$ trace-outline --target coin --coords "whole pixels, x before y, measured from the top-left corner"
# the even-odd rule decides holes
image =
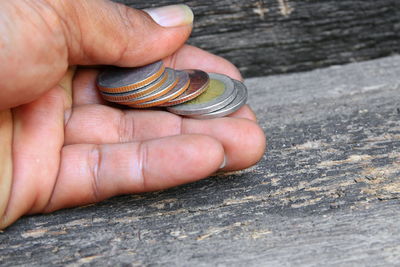
[[[225,75],[213,73],[209,73],[210,80],[210,84],[207,90],[202,94],[196,98],[191,100],[188,102],[174,106],[168,107],[167,110],[173,113],[180,115],[199,115],[209,113],[222,108],[228,105],[236,96],[237,92],[235,88],[234,83],[231,78]]]
[[[143,96],[152,92],[156,90],[165,83],[168,77],[168,76],[167,72],[164,72],[161,77],[160,77],[155,81],[154,82],[139,89],[121,93],[111,93],[101,92],[101,94],[105,100],[112,102],[118,102],[134,100],[136,98]]]
[[[130,68],[117,68],[117,67],[108,69],[102,72],[98,77],[97,83],[100,90],[104,92],[111,93],[120,93],[138,89],[143,87],[153,82],[163,74],[164,70],[164,66],[162,61],[157,61],[157,62],[144,66],[140,67]]]
[[[235,112],[236,111],[246,104],[248,94],[246,86],[241,82],[236,80],[233,80],[233,81],[235,85],[235,89],[237,90],[237,94],[234,100],[229,104],[221,109],[208,113],[200,115],[189,116],[189,117],[197,119],[209,119],[223,117]]]
[[[102,95],[105,100],[112,102],[116,102],[129,101],[139,97],[143,96],[152,92],[156,90],[165,83],[168,77],[167,73],[165,72],[164,72],[161,77],[160,77],[155,81],[154,82],[139,89],[121,93],[111,93],[101,92]]]
[[[170,91],[177,85],[178,81],[178,80],[173,69],[167,68],[166,67],[167,79],[164,84],[154,91],[149,94],[127,101],[119,102],[119,101],[115,103],[131,106],[131,105],[135,105],[153,100],[168,93]]]
[[[189,74],[190,82],[189,88],[182,94],[178,97],[167,102],[159,106],[166,107],[177,105],[191,100],[195,98],[201,94],[208,88],[209,84],[210,81],[209,76],[206,72],[198,70],[183,70]]]
[[[176,75],[178,79],[178,82],[174,88],[166,94],[160,97],[150,101],[139,104],[134,104],[129,106],[136,108],[145,108],[159,106],[164,103],[168,101],[177,97],[187,90],[190,84],[189,76],[187,72],[181,71],[175,71]]]

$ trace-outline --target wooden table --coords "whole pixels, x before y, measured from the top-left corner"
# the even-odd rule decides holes
[[[236,64],[246,77],[303,71],[327,66],[371,59],[400,53],[400,1],[396,0],[287,0],[203,0],[199,1],[179,1],[187,4],[194,10],[195,20],[193,32],[190,43],[227,58]],[[142,8],[172,4],[177,4],[176,0],[115,0],[133,7]]]
[[[24,217],[0,235],[0,265],[8,266],[21,265],[98,265],[135,266],[139,265],[164,266],[278,266],[354,266],[399,265],[400,259],[400,55],[388,58],[307,72],[249,79],[245,81],[250,91],[249,102],[258,115],[260,123],[268,135],[268,151],[257,166],[240,172],[218,175],[196,183],[157,193],[117,197],[97,205],[61,211],[47,215]]]

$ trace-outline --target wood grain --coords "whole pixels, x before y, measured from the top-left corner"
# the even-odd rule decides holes
[[[260,123],[267,133],[270,148],[259,164],[252,168],[239,172],[223,174],[192,184],[157,193],[117,197],[96,205],[60,211],[47,215],[25,217],[0,234],[0,266],[27,265],[96,265],[141,266],[145,265],[164,266],[241,266],[250,264],[255,266],[276,265],[319,266],[357,266],[396,265],[400,260],[400,178],[400,80],[400,55],[388,58],[309,72],[250,79],[245,81],[250,91],[249,101],[258,114]]]
[[[194,28],[190,43],[227,58],[237,65],[246,77],[260,76],[272,74],[303,71],[326,66],[366,60],[386,56],[400,52],[400,1],[394,0],[343,0],[339,1],[331,0],[312,1],[308,0],[293,1],[289,0],[265,0],[261,1],[233,0],[205,1],[177,1],[187,4],[193,8],[195,15],[195,21]],[[143,8],[177,3],[176,1],[166,0],[157,1],[153,0],[142,1],[126,0],[120,0],[119,2],[138,8]]]

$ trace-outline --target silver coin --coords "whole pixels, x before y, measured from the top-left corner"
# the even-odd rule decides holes
[[[126,105],[134,105],[150,101],[159,97],[166,94],[175,87],[178,82],[178,80],[173,69],[168,68],[167,67],[165,71],[168,76],[167,79],[164,84],[162,84],[159,88],[155,90],[150,93],[140,97],[127,101],[116,102],[116,103],[120,103]]]
[[[116,68],[118,67],[108,69],[102,72],[98,77],[97,83],[100,88],[120,88],[133,86],[132,90],[133,89],[137,89],[149,84],[158,78],[162,73],[164,69],[163,61],[157,61],[157,62],[147,65],[141,67],[129,68]]]
[[[150,84],[138,89],[120,93],[114,93],[100,92],[103,98],[108,101],[113,102],[120,102],[133,100],[137,98],[148,94],[156,90],[161,86],[167,81],[168,76],[167,72],[164,72],[160,77]]]
[[[173,113],[180,115],[199,115],[213,112],[226,106],[233,101],[237,94],[234,84],[231,78],[223,74],[209,73],[210,80],[210,84],[207,90],[202,94],[196,98],[188,102],[167,108],[167,110]]]
[[[190,83],[189,77],[188,73],[187,73],[183,71],[175,71],[176,76],[178,80],[178,82],[174,88],[164,95],[161,96],[155,99],[141,104],[135,105],[136,108],[142,108],[149,107],[158,106],[168,101],[177,97],[183,93],[189,87]]]
[[[233,101],[229,104],[223,108],[213,112],[205,114],[199,115],[189,116],[189,117],[197,119],[211,119],[216,118],[223,117],[235,112],[236,111],[246,104],[248,95],[248,92],[246,87],[242,82],[235,80],[233,80],[234,83],[237,90],[237,95]]]

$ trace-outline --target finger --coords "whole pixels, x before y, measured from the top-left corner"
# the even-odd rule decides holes
[[[12,183],[13,170],[12,154],[13,154],[12,150],[13,129],[12,112],[9,110],[0,111],[0,229],[2,229],[6,226],[7,222],[3,217],[4,212],[5,213],[11,191]]]
[[[187,6],[181,5],[148,11],[148,13],[106,0],[71,1],[63,0],[61,1],[1,1],[0,8],[4,14],[0,19],[0,36],[7,36],[0,50],[0,80],[2,81],[0,91],[0,109],[19,105],[33,100],[56,85],[62,77],[69,65],[84,65],[107,64],[123,66],[135,66],[144,65],[166,57],[181,47],[188,37],[192,28],[193,13]],[[20,71],[21,61],[24,67],[28,71]]]
[[[266,148],[266,139],[263,131],[257,124],[250,120],[237,118],[229,118],[223,118],[208,120],[202,120],[184,119],[182,125],[182,132],[185,133],[201,134],[211,136],[221,142],[224,148],[226,159],[224,170],[239,170],[247,168],[257,163],[263,155]]]
[[[75,78],[73,82],[73,106],[85,105],[90,104],[104,104],[106,103],[101,96],[98,89],[96,85],[96,79],[99,71],[94,69],[81,69],[76,72]]]
[[[0,223],[0,228],[7,226],[21,216],[30,212],[35,213],[43,209],[48,203],[57,174],[60,162],[60,152],[64,139],[64,109],[68,107],[70,101],[65,91],[68,83],[64,83],[65,88],[60,85],[54,88],[35,101],[17,108],[13,109],[12,114],[13,129],[12,130],[12,188],[6,210]]]
[[[170,56],[164,59],[165,64],[173,68],[182,69],[200,69],[209,72],[221,73],[229,76],[234,79],[241,80],[243,79],[239,71],[232,63],[225,59],[193,46],[185,45],[180,49]]]
[[[240,108],[240,109],[233,113],[227,116],[229,117],[247,119],[256,122],[257,120],[256,116],[254,112],[248,105],[244,105],[244,106]]]
[[[88,105],[75,108],[67,119],[67,123],[65,129],[65,144],[73,144],[86,143],[97,144],[118,143],[147,140],[176,135],[185,134],[197,134],[208,135],[220,141],[225,149],[228,164],[226,169],[241,169],[252,165],[257,162],[264,152],[265,148],[265,137],[263,132],[257,124],[247,119],[233,118],[222,118],[210,120],[197,120],[184,118],[167,112],[159,111],[124,111],[100,105]]]
[[[72,145],[64,147],[62,151],[62,160],[58,177],[51,200],[45,210],[47,212],[62,208],[93,203],[115,195],[159,190],[201,179],[215,172],[223,162],[224,154],[221,144],[213,138],[202,136],[190,135],[192,136],[177,136],[142,142],[124,144],[98,145]]]

